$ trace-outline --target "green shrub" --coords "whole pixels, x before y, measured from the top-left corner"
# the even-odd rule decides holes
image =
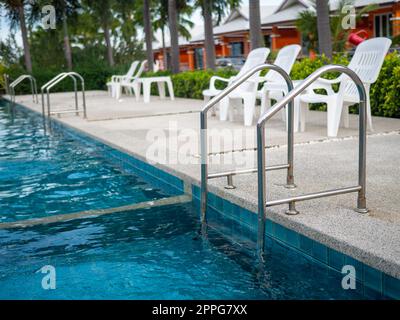
[[[375,84],[372,85],[370,93],[372,114],[376,116],[392,117],[400,118],[400,56],[396,53],[391,53],[386,57],[378,79]],[[215,71],[209,70],[186,71],[176,74],[172,74],[168,71],[150,72],[144,73],[142,77],[163,76],[170,75],[174,86],[175,96],[184,98],[203,99],[202,91],[208,88],[211,77],[215,75],[228,78],[237,74],[236,70],[227,68]],[[105,65],[100,65],[95,67],[91,66],[78,68],[74,70],[79,73],[84,77],[85,81],[86,90],[104,90],[108,79],[114,74],[124,74],[128,70],[129,66],[122,66],[111,68]],[[295,63],[292,70],[291,75],[293,80],[303,79],[322,66],[330,63],[326,57],[320,57],[313,59],[305,58]],[[41,69],[33,71],[38,83],[38,88],[63,70],[55,70]],[[22,67],[17,65],[10,68],[0,67],[0,85],[2,85],[3,75],[6,71],[10,76],[11,80],[15,79],[20,75],[24,73]],[[55,87],[52,91],[69,91],[73,90],[72,81],[66,80]],[[349,60],[346,56],[340,55],[336,55],[333,60],[333,64],[347,65]],[[28,93],[30,89],[28,81],[18,88],[17,93]],[[310,107],[315,110],[326,110],[325,104],[315,104]],[[217,81],[216,85],[220,90],[227,86],[225,83]],[[338,75],[334,73],[330,73],[323,76],[327,78],[336,78]],[[357,113],[357,107],[351,107],[350,112]],[[152,89],[152,94],[156,94],[156,86],[154,85]]]

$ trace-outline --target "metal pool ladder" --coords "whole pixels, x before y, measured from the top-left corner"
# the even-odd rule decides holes
[[[257,253],[260,258],[263,254],[265,243],[266,208],[283,204],[288,204],[287,214],[299,214],[294,205],[298,201],[302,201],[354,192],[358,192],[357,206],[355,210],[360,213],[367,213],[365,192],[366,187],[366,94],[364,86],[357,74],[349,68],[338,65],[327,65],[315,71],[294,89],[290,77],[281,69],[275,65],[265,64],[254,68],[240,78],[207,103],[200,113],[201,123],[201,202],[200,208],[202,224],[206,222],[208,179],[227,176],[228,180],[228,187],[232,185],[232,175],[257,172],[258,186],[258,220]],[[346,74],[355,84],[359,93],[360,100],[359,105],[359,167],[358,184],[354,186],[305,194],[284,199],[266,201],[266,182],[265,171],[281,169],[287,169],[287,188],[294,188],[293,161],[293,149],[294,99],[321,76],[328,72],[338,72]],[[208,175],[207,128],[207,111],[255,73],[266,68],[279,72],[286,81],[288,88],[288,94],[260,117],[257,123],[257,168],[252,169],[212,174]],[[279,111],[285,107],[288,104],[288,164],[265,167],[265,123]]]
[[[45,115],[44,89],[46,90],[47,96],[47,116],[64,114],[69,113],[74,113],[78,116],[80,112],[83,112],[83,116],[86,120],[87,116],[86,106],[85,91],[85,85],[83,77],[79,74],[75,72],[64,72],[59,74],[45,84],[41,88],[42,110],[43,115]],[[50,96],[50,89],[54,87],[57,84],[62,81],[67,77],[71,78],[74,82],[75,104],[75,108],[66,110],[58,111],[51,111]],[[82,110],[79,109],[78,102],[78,96],[77,79],[79,79],[81,83],[82,101]]]
[[[30,80],[32,96],[33,100],[34,103],[38,103],[37,88],[36,79],[31,75],[26,74],[20,76],[9,85],[9,93],[11,98],[11,102],[15,104],[15,88],[26,79]]]

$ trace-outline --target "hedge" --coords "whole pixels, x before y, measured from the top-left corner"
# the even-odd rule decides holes
[[[392,53],[386,56],[379,78],[376,83],[372,85],[370,93],[372,114],[376,116],[393,117],[400,118],[400,57],[398,53]],[[202,91],[208,88],[210,79],[214,75],[228,78],[238,73],[236,70],[227,68],[215,71],[207,70],[191,71],[187,71],[176,74],[172,74],[168,71],[162,71],[155,73],[146,72],[143,77],[170,75],[174,86],[175,96],[184,98],[203,99]],[[83,68],[75,71],[79,72],[84,78],[87,90],[104,90],[107,80],[114,74],[124,74],[129,66],[121,66],[117,68],[111,68],[104,66],[99,66],[95,68]],[[295,80],[303,79],[322,66],[328,64],[329,60],[325,57],[320,57],[315,59],[305,58],[295,63],[290,76]],[[34,70],[34,75],[38,82],[39,87],[61,71]],[[0,73],[6,71],[14,79],[19,75],[23,73],[21,69],[16,68],[5,70],[0,67]],[[349,59],[345,56],[342,55],[333,57],[333,63],[344,65],[348,65]],[[55,88],[55,91],[61,91],[72,90],[72,82],[66,81]],[[311,106],[313,109],[322,110],[326,110],[326,106],[321,104]],[[28,92],[29,88],[27,83],[24,87],[19,88],[18,92]],[[224,83],[217,82],[217,87],[221,89],[225,87]],[[332,73],[325,76],[328,78],[336,77],[337,74]],[[357,112],[357,107],[352,107],[350,112]],[[153,87],[151,92],[155,93],[155,87]]]

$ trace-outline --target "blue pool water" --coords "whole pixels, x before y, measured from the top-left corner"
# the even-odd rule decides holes
[[[65,213],[79,212],[84,210],[108,208],[136,203],[148,200],[158,199],[167,196],[168,192],[154,187],[134,174],[125,172],[102,155],[100,151],[75,140],[69,136],[56,131],[45,134],[42,119],[32,113],[17,107],[12,116],[7,105],[4,101],[0,102],[0,222],[6,222],[36,218]]]
[[[207,238],[199,235],[198,217],[189,205],[176,205],[154,209],[133,211],[24,229],[0,230],[0,299],[133,299],[318,299],[356,299],[362,297],[355,291],[341,290],[341,278],[338,273],[316,264],[295,252],[272,242],[268,244],[267,261],[264,266],[264,270],[255,268],[255,260],[246,247],[234,245],[211,228]],[[56,290],[42,290],[41,282],[44,275],[39,270],[46,265],[54,266],[56,271]]]
[[[361,285],[357,285],[357,290],[343,290],[341,286],[342,275],[274,241],[268,240],[265,264],[257,265],[254,256],[254,239],[248,238],[232,220],[229,225],[237,230],[237,238],[220,233],[228,223],[221,225],[211,220],[207,236],[201,235],[198,214],[191,203],[148,209],[130,211],[24,228],[0,229],[0,299],[358,299],[363,298]],[[134,175],[126,172],[105,158],[95,147],[91,148],[56,132],[44,136],[40,120],[29,112],[18,109],[12,121],[5,106],[0,109],[0,222],[19,220],[103,207],[120,206],[124,204],[163,197],[169,194]],[[41,268],[51,265],[56,270],[56,288],[52,290],[43,290]]]

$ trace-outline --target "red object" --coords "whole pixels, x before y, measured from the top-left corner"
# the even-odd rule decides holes
[[[356,46],[360,44],[360,43],[364,41],[368,38],[368,34],[367,31],[363,30],[361,30],[359,31],[354,33],[350,33],[348,37],[348,42]],[[363,34],[363,37],[359,35]]]

